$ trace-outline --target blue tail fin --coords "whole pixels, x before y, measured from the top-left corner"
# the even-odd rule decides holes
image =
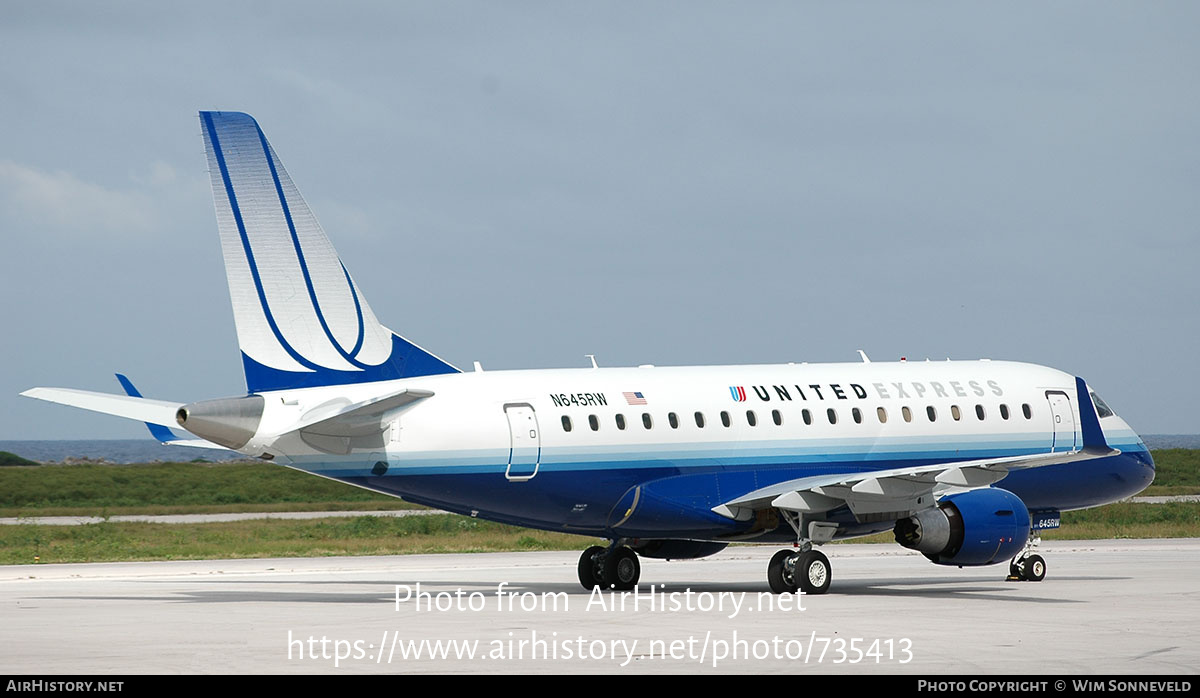
[[[143,422],[151,434],[153,438],[161,443],[166,443],[180,439],[180,437],[174,434],[170,429],[165,426],[148,422]],[[133,397],[141,398],[142,396],[138,390],[126,376],[117,372],[115,375],[127,395]]]
[[[226,271],[249,392],[356,383],[457,372],[457,368],[390,331],[380,324],[253,117],[239,112],[200,112]]]

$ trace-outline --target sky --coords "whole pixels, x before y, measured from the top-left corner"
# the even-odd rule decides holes
[[[8,2],[0,10],[0,328],[0,439],[148,438],[138,423],[17,397],[30,386],[53,386],[119,392],[113,372],[127,373],[146,396],[181,402],[245,393],[197,112],[214,108],[254,114],[382,323],[458,366],[493,369],[586,366],[591,353],[602,366],[855,361],[861,348],[874,360],[1010,358],[1080,374],[1139,433],[1200,433],[1196,408],[1200,236],[1200,8],[1197,3],[447,2],[70,3]]]

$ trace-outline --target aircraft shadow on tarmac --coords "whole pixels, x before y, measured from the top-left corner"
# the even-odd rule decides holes
[[[161,595],[55,596],[38,598],[45,599],[101,601],[157,601],[169,603],[262,603],[375,604],[394,601],[396,585],[403,585],[432,594],[480,593],[486,596],[494,594],[499,584],[482,583],[478,581],[426,580],[241,580],[225,579],[221,580],[195,580],[193,590],[171,592]],[[843,579],[824,596],[939,598],[994,600],[1022,603],[1064,604],[1087,603],[1078,599],[1046,596],[1037,592],[1053,583],[1036,584],[998,580],[975,580],[932,578],[876,578],[867,580]],[[663,594],[691,592],[760,594],[768,591],[765,583],[721,583],[708,580],[691,583],[677,581],[655,585],[654,594]],[[532,582],[510,581],[503,587],[506,594],[566,594],[573,597],[590,596],[577,583]],[[279,588],[298,584],[361,587],[364,591],[294,592]],[[1111,583],[1129,581],[1128,577],[1082,576],[1060,576],[1056,581]],[[253,584],[267,588],[227,590],[217,588],[232,584],[243,586]],[[641,595],[649,594],[650,584],[639,586]]]

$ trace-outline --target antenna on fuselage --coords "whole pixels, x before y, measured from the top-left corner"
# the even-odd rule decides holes
[[[589,354],[584,357],[590,359],[592,368],[599,368],[594,354]]]
[[[859,349],[857,351],[862,360],[863,363],[871,363],[871,361],[864,351],[865,350]]]

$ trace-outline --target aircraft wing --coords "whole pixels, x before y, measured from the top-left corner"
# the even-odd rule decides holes
[[[1121,451],[1108,447],[1093,403],[1082,379],[1076,378],[1083,449],[1076,450],[943,463],[875,471],[823,475],[791,480],[756,490],[714,507],[712,512],[737,520],[746,520],[753,517],[755,511],[771,508],[803,514],[822,513],[847,505],[860,522],[879,521],[907,516],[912,513],[935,505],[937,496],[953,489],[971,489],[989,486],[1001,480],[1013,471],[1118,455]]]
[[[714,513],[738,520],[750,518],[756,510],[774,508],[806,514],[826,512],[847,504],[859,520],[896,518],[933,505],[938,494],[955,488],[970,489],[987,486],[999,481],[1013,471],[1118,455],[1121,451],[1104,446],[1088,446],[1081,450],[963,461],[866,472],[823,475],[791,480],[756,490],[713,508]]]

